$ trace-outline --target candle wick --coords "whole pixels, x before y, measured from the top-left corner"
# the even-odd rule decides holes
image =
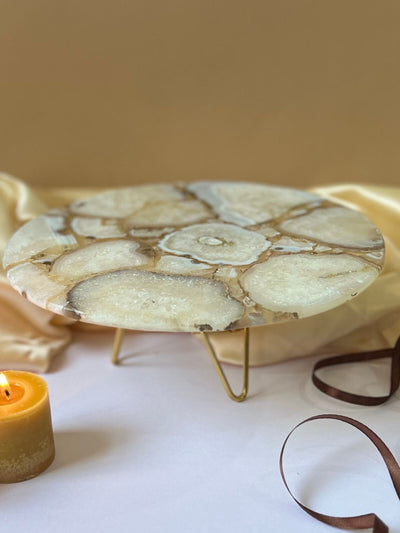
[[[8,400],[10,399],[10,393],[8,389],[5,389],[5,394]]]

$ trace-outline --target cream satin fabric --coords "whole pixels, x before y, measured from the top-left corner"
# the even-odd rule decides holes
[[[315,192],[359,210],[368,216],[381,230],[384,235],[387,248],[385,266],[381,275],[371,287],[354,300],[326,313],[298,321],[251,329],[251,364],[260,365],[278,362],[290,358],[315,354],[339,353],[391,347],[400,333],[400,236],[398,230],[400,226],[400,188],[391,188],[355,185],[348,184],[317,188]],[[60,352],[71,341],[71,321],[54,315],[31,304],[14,291],[8,284],[4,272],[0,269],[0,366],[4,368],[20,368],[42,372],[48,370],[52,357]],[[9,238],[20,225],[51,207],[59,206],[76,198],[92,194],[99,189],[53,189],[33,190],[25,184],[9,175],[0,173],[0,257]],[[222,360],[238,364],[242,357],[241,343],[238,339],[240,332],[212,334],[213,340]]]

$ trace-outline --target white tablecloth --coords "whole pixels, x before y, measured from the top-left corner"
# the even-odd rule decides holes
[[[141,333],[129,334],[123,343],[120,366],[111,366],[112,335],[106,333],[75,336],[75,342],[55,362],[51,373],[45,376],[49,385],[56,445],[56,459],[50,468],[35,479],[21,483],[0,486],[1,532],[40,533],[134,532],[157,533],[202,533],[321,532],[334,530],[310,518],[291,499],[281,481],[278,463],[281,446],[290,429],[304,418],[320,413],[341,413],[366,423],[384,439],[398,460],[400,456],[400,394],[382,407],[371,408],[352,406],[324,396],[311,384],[310,375],[315,357],[250,370],[250,394],[247,401],[238,405],[227,398],[204,346],[189,334],[163,334]],[[392,532],[400,532],[400,505],[383,462],[371,443],[358,431],[338,422],[320,421],[302,426],[289,442],[285,463],[288,479],[296,494],[304,503],[322,512],[343,515],[375,511],[386,523]],[[347,366],[344,370],[331,369],[329,374],[343,380],[357,392],[381,394],[388,386],[387,369],[382,363],[366,367]],[[240,389],[241,369],[226,367],[230,380]]]

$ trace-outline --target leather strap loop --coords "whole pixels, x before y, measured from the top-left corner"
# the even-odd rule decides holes
[[[388,533],[389,529],[379,517],[373,513],[349,517],[339,517],[327,515],[314,511],[303,504],[295,498],[288,485],[284,474],[283,463],[283,456],[286,445],[290,437],[299,426],[311,421],[323,419],[328,419],[337,420],[349,424],[357,429],[370,439],[377,449],[381,456],[388,470],[398,497],[400,498],[400,467],[390,450],[382,440],[367,426],[358,421],[342,415],[324,414],[311,417],[301,422],[293,428],[285,440],[280,455],[280,470],[283,481],[289,493],[297,504],[307,513],[318,520],[326,524],[343,529],[363,529],[372,528],[374,533]]]
[[[332,397],[349,403],[366,406],[375,406],[385,403],[398,389],[400,382],[400,336],[394,348],[367,352],[341,355],[322,360],[316,363],[313,369],[312,376],[312,380],[315,386],[322,392]],[[328,384],[320,379],[316,374],[319,369],[342,364],[357,362],[362,362],[381,359],[391,357],[391,384],[389,394],[382,396],[368,396],[350,393]]]

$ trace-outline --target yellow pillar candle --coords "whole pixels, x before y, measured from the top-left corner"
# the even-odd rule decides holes
[[[0,483],[9,483],[21,481],[35,477],[49,466],[54,458],[55,451],[47,384],[40,376],[31,373],[18,371],[6,371],[0,375]]]

